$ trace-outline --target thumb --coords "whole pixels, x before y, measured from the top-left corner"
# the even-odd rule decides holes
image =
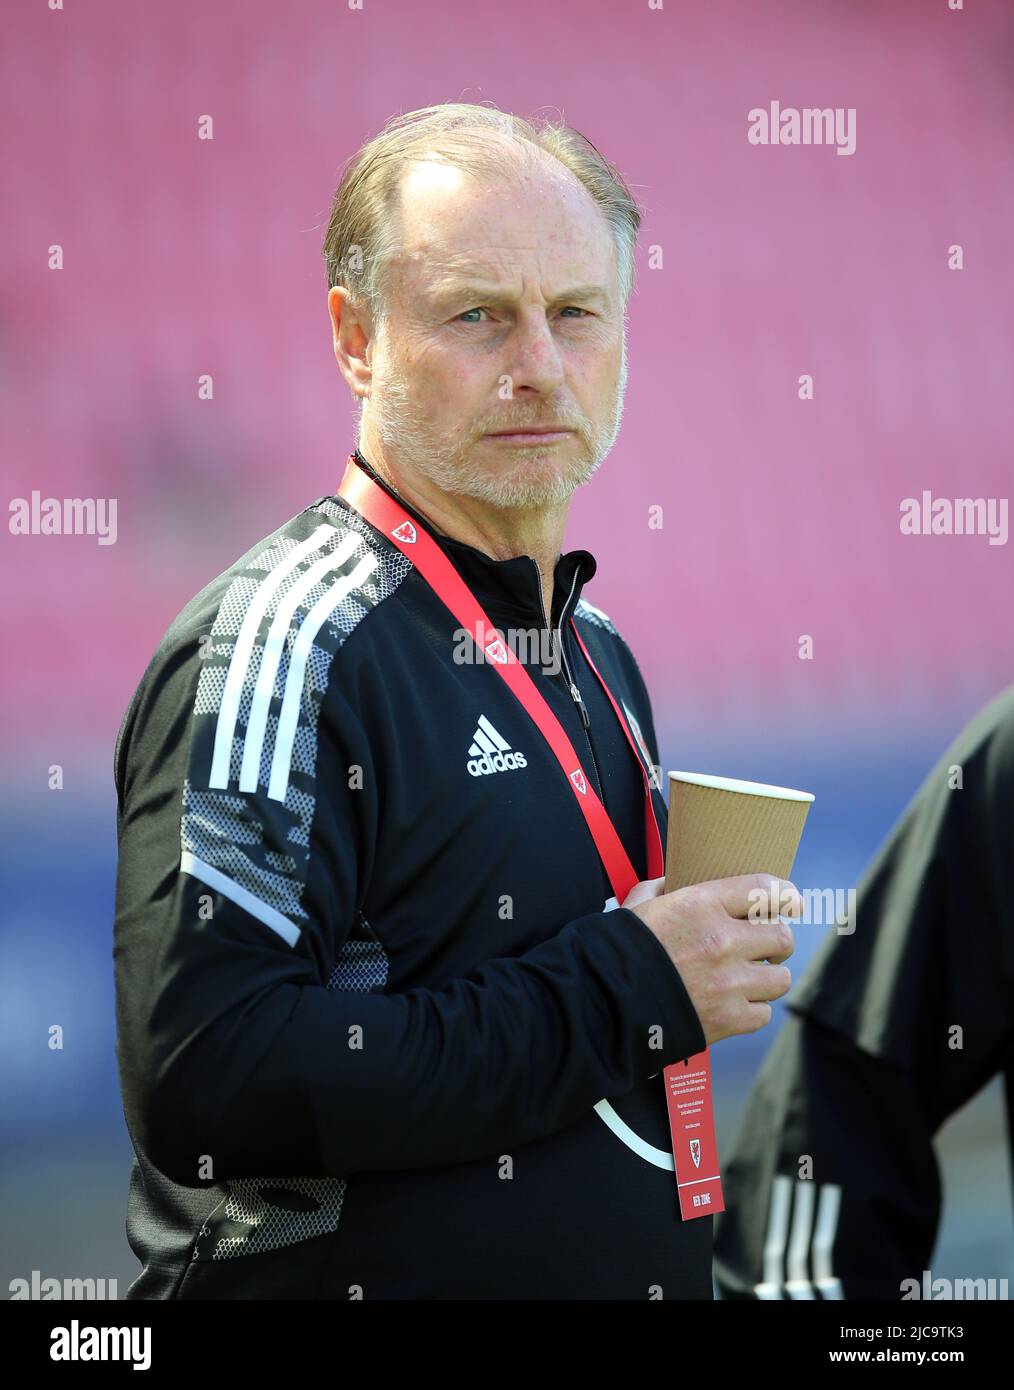
[[[658,896],[662,894],[664,887],[664,876],[650,880],[640,881],[634,885],[620,906],[629,908]]]

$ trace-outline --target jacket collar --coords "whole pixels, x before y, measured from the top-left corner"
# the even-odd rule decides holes
[[[523,621],[525,626],[542,628],[543,624],[543,600],[540,574],[535,559],[524,555],[498,561],[477,548],[439,532],[431,522],[401,496],[397,494],[356,448],[352,456],[357,465],[399,503],[416,524],[424,528],[442,548],[482,606],[493,618],[493,610]],[[570,618],[581,595],[583,587],[596,573],[597,563],[590,551],[575,549],[559,555],[555,566],[551,626],[555,628]]]

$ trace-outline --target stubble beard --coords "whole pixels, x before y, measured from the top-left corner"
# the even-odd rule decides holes
[[[617,384],[604,418],[596,425],[577,410],[542,412],[538,420],[521,413],[516,406],[452,436],[434,429],[396,365],[389,365],[370,403],[370,422],[388,457],[418,472],[444,491],[477,499],[498,508],[538,508],[566,502],[574,491],[590,479],[610,452],[620,430],[627,379],[627,349],[624,331]],[[487,431],[559,423],[574,430],[578,446],[575,454],[573,441],[557,446],[500,446],[479,440]],[[495,461],[498,452],[503,456],[498,467]]]

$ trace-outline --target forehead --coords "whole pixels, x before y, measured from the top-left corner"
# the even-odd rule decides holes
[[[498,280],[524,273],[593,279],[608,289],[616,274],[614,241],[602,213],[586,189],[570,171],[544,157],[528,159],[509,172],[492,169],[477,175],[434,159],[414,159],[401,178],[397,202],[399,243],[395,260],[405,284],[429,285],[447,275],[477,275]]]

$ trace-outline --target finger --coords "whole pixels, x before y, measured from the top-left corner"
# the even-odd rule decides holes
[[[791,926],[777,917],[769,920],[749,921],[736,921],[729,924],[735,934],[734,955],[743,961],[756,962],[768,961],[774,964],[780,964],[790,957],[795,949],[795,937]]]
[[[769,1003],[753,1003],[745,1005],[742,1020],[743,1026],[739,1031],[745,1034],[758,1031],[771,1022],[773,1012]]]
[[[786,966],[753,962],[748,962],[745,990],[745,998],[750,1003],[769,1002],[782,997],[791,990],[792,980],[791,973]]]
[[[802,916],[803,904],[799,892],[791,882],[769,874],[750,874],[714,881],[719,899],[729,916],[754,920],[784,916]]]
[[[762,926],[762,930],[766,930],[770,936],[770,945],[759,954],[749,956],[751,960],[767,961],[773,964],[780,964],[786,961],[794,952],[796,944],[793,928],[786,922],[780,919],[776,919]]]
[[[664,887],[664,876],[656,879],[641,881],[634,885],[623,902],[622,906],[627,907],[633,906],[641,902],[649,900],[662,894]]]

